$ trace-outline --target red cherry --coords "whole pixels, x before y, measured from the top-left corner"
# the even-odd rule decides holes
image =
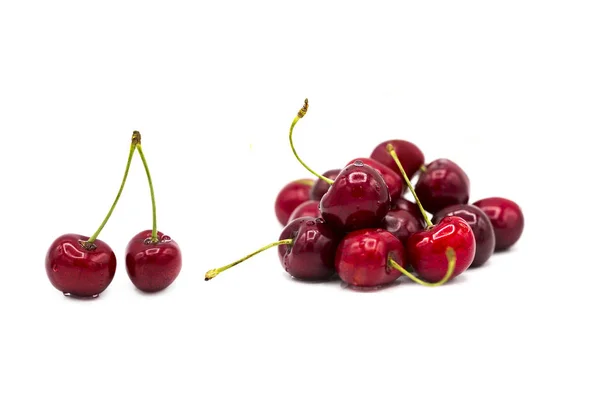
[[[45,265],[48,278],[54,287],[65,294],[83,298],[88,297],[96,297],[107,288],[112,281],[116,270],[116,257],[110,246],[97,238],[91,245],[87,243],[88,237],[76,234],[66,234],[57,238],[51,245],[46,254]]]
[[[130,148],[126,167],[119,190],[106,216],[94,234],[90,237],[74,234],[68,234],[58,237],[51,245],[46,253],[45,266],[48,277],[52,285],[66,295],[77,297],[96,297],[107,288],[112,281],[116,270],[116,258],[111,248],[104,242],[97,238],[110,218],[119,200],[125,185],[134,152],[141,139],[139,132],[134,131],[131,140]]]
[[[321,200],[320,208],[323,219],[329,223],[336,230],[347,232],[360,229],[378,227],[390,208],[390,199],[388,189],[381,175],[375,170],[359,161],[344,168],[333,183],[331,187]]]
[[[308,200],[298,206],[291,215],[289,219],[288,223],[295,219],[302,217],[310,217],[315,218],[322,217],[319,208],[319,201],[312,200]]]
[[[476,242],[476,250],[474,259],[471,267],[476,267],[482,265],[490,258],[494,251],[495,245],[495,236],[492,224],[486,214],[476,206],[467,204],[459,204],[444,208],[434,215],[432,221],[435,225],[440,222],[443,217],[450,216],[460,217],[466,221],[473,231]]]
[[[424,208],[431,213],[435,213],[447,206],[458,204],[465,204],[469,201],[470,181],[466,174],[458,165],[451,161],[446,159],[438,159],[427,165],[426,170],[420,174],[419,178],[415,187],[415,191],[419,198]]]
[[[278,220],[282,225],[286,225],[293,211],[301,204],[309,199],[309,193],[314,182],[312,179],[300,179],[287,184],[281,189],[276,198],[274,207],[276,216]]]
[[[370,158],[355,158],[346,165],[351,165],[358,161],[375,169],[383,178],[388,188],[389,194],[392,201],[400,197],[400,196],[404,190],[404,184],[402,178],[394,171],[386,166],[375,160]]]
[[[408,212],[414,216],[421,223],[423,227],[426,226],[425,220],[424,220],[423,216],[419,210],[418,206],[414,203],[402,197],[401,197],[392,202],[391,207],[392,210],[404,210]]]
[[[301,280],[312,281],[327,280],[335,274],[334,263],[335,252],[339,239],[336,233],[320,218],[301,217],[293,220],[282,230],[279,241],[270,244],[226,266],[208,271],[205,275],[205,281],[210,280],[222,272],[272,247],[278,246],[279,259],[283,267],[291,276]]]
[[[406,245],[408,239],[412,234],[423,230],[423,226],[420,220],[416,218],[413,214],[405,210],[390,210],[386,215],[382,224],[382,228],[391,233],[403,243],[403,245]]]
[[[329,182],[321,179],[317,179],[315,183],[311,188],[309,195],[309,198],[312,200],[320,201],[323,196],[329,189],[331,185]],[[325,172],[321,175],[331,180],[335,180],[335,179],[339,174],[341,170],[339,169],[333,169]]]
[[[370,157],[375,160],[386,166],[399,175],[398,168],[394,160],[390,155],[387,149],[387,145],[391,144],[402,164],[409,179],[411,179],[424,164],[425,160],[424,155],[418,147],[412,143],[404,140],[390,140],[381,143],[374,149]]]
[[[437,224],[424,231],[417,232],[408,239],[407,246],[409,261],[417,275],[427,281],[434,282],[442,279],[445,275],[447,268],[446,250],[451,247],[456,251],[456,261],[454,273],[450,276],[453,278],[464,272],[472,263],[475,256],[476,244],[473,232],[467,223],[460,217],[445,217]]]
[[[182,266],[182,257],[180,249],[177,243],[161,232],[157,232],[158,242],[152,241],[152,230],[146,230],[137,234],[131,239],[126,248],[126,267],[128,275],[133,284],[140,290],[146,292],[156,292],[164,289],[171,285],[178,276]]]
[[[495,249],[497,251],[505,250],[515,244],[521,236],[524,229],[524,216],[522,211],[518,204],[508,199],[499,197],[490,197],[478,201],[473,204],[483,210],[489,218],[494,229],[496,242]]]
[[[362,229],[347,234],[340,243],[337,249],[335,261],[335,267],[338,274],[343,281],[352,286],[359,287],[378,287],[393,282],[401,276],[402,272],[390,266],[388,261],[392,259],[400,265],[406,265],[406,257],[403,245],[394,235],[382,229]]]

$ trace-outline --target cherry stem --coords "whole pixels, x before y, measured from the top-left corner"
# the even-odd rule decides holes
[[[416,194],[414,189],[395,151],[393,145],[388,143],[386,147],[388,152],[394,160],[399,168],[402,175],[409,189],[413,195],[418,206],[424,218],[428,228],[432,227],[433,225],[427,214],[424,209],[417,195]]]
[[[289,133],[289,140],[291,148],[295,157],[307,170],[318,178],[325,181],[329,184],[333,184],[334,181],[316,172],[309,167],[301,160],[296,151],[293,142],[292,138],[293,130],[296,124],[299,120],[305,116],[308,110],[308,99],[305,99],[303,107],[299,110],[291,125]]]
[[[265,246],[250,254],[232,263],[217,269],[213,269],[206,272],[205,277],[205,282],[215,277],[222,272],[234,266],[239,264],[248,259],[266,250],[276,246],[283,245],[290,245],[293,243],[293,239],[284,239],[270,244]]]
[[[415,282],[420,284],[424,286],[433,287],[440,286],[444,284],[449,280],[451,276],[454,271],[456,262],[456,254],[453,248],[448,247],[446,251],[446,256],[448,260],[448,267],[447,271],[445,275],[440,281],[433,283],[427,282],[420,279],[415,276],[406,270],[401,266],[397,262],[390,258],[388,260],[388,264],[393,268],[398,270]]]
[[[125,185],[128,175],[134,152],[137,144],[141,139],[139,133],[134,132],[131,142],[129,154],[124,174],[121,185],[114,201],[106,216],[102,222],[100,226],[92,236],[88,240],[83,243],[84,247],[89,248],[94,248],[93,244],[99,235],[110,218],[119,200]]]
[[[155,198],[152,180],[148,165],[143,152],[141,144],[141,139],[136,145],[137,150],[142,161],[147,177],[150,191],[152,206],[152,233],[151,240],[154,244],[158,242],[157,229],[156,206]]]
[[[425,165],[421,165],[419,169],[420,169],[421,172],[426,172],[427,170],[426,166]]]

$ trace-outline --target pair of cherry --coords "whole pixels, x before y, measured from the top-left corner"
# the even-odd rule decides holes
[[[234,263],[207,273],[206,280],[271,246],[279,246],[280,259],[286,271],[296,278],[311,280],[328,279],[337,272],[341,279],[354,286],[378,286],[395,280],[403,273],[422,284],[439,285],[463,272],[471,265],[480,265],[488,259],[494,248],[494,227],[483,211],[466,203],[469,197],[469,181],[465,173],[454,163],[446,159],[437,160],[424,167],[424,154],[412,143],[398,140],[381,143],[368,158],[353,159],[343,170],[331,170],[322,175],[315,173],[298,156],[292,143],[292,132],[296,122],[306,114],[307,102],[290,127],[290,144],[297,159],[304,167],[319,178],[317,182],[307,179],[299,180],[286,185],[277,197],[275,211],[281,223],[286,225],[280,236],[280,240]],[[509,202],[520,213],[515,203],[500,200],[500,212],[494,221],[500,221]],[[425,281],[419,280],[403,268],[407,260]],[[401,197],[407,187],[417,200],[417,205]],[[415,189],[411,186],[410,179],[418,170],[422,171]],[[433,225],[424,210],[424,206],[435,214]],[[393,170],[394,166],[399,169],[404,180]],[[513,242],[521,235],[518,231]]]
[[[173,283],[179,274],[182,263],[181,251],[177,243],[168,236],[157,230],[155,195],[151,177],[141,144],[141,134],[136,130],[132,136],[130,149],[125,171],[119,191],[108,213],[95,233],[90,237],[77,234],[64,234],[53,241],[46,254],[45,265],[48,278],[54,287],[66,295],[81,298],[96,297],[108,287],[114,278],[117,263],[115,254],[109,245],[97,238],[108,221],[118,202],[125,185],[134,153],[137,150],[145,169],[149,185],[152,205],[153,228],[136,234],[129,242],[126,248],[126,270],[131,281],[140,290],[146,292],[156,292],[164,289]]]

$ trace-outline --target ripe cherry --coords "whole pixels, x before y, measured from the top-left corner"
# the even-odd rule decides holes
[[[522,211],[518,204],[508,199],[500,197],[490,197],[475,202],[474,205],[478,207],[486,213],[490,220],[494,230],[496,242],[494,250],[499,251],[507,249],[516,243],[521,236],[524,229],[524,216]]]
[[[362,288],[374,288],[383,286],[396,280],[403,274],[416,282],[426,286],[438,286],[444,284],[450,277],[454,271],[455,256],[452,248],[448,249],[448,263],[445,276],[439,281],[435,283],[424,282],[413,275],[405,269],[407,259],[404,247],[400,241],[392,234],[382,229],[362,229],[347,234],[340,243],[337,249],[335,261],[336,270],[342,281],[353,287]]]
[[[100,226],[91,237],[75,234],[67,234],[59,237],[50,245],[45,258],[45,268],[48,277],[53,286],[65,295],[84,298],[89,297],[96,297],[108,287],[113,280],[116,270],[116,257],[109,245],[97,238],[110,218],[119,200],[125,186],[133,155],[137,144],[141,138],[138,132],[134,132],[132,136],[129,154],[124,175],[118,192],[112,205]]]
[[[126,267],[129,278],[138,289],[145,292],[156,292],[164,289],[171,285],[178,276],[182,266],[182,257],[180,248],[177,243],[168,236],[157,230],[156,204],[153,185],[148,165],[141,146],[141,135],[136,144],[136,148],[144,166],[148,181],[152,206],[152,230],[146,230],[139,233],[132,238],[126,247]]]
[[[334,181],[315,172],[300,159],[294,147],[292,136],[294,126],[306,113],[308,109],[308,100],[306,99],[303,106],[297,114],[290,127],[289,140],[291,148],[296,158],[307,170],[320,179],[332,185],[322,198],[320,204],[320,208],[323,219],[334,229],[341,231],[350,231],[359,229],[379,226],[390,207],[390,197],[388,189],[382,176],[374,169],[359,161],[344,167]]]
[[[375,160],[370,158],[355,158],[346,165],[354,164],[354,162],[359,161],[375,169],[383,178],[385,182],[389,192],[391,200],[393,201],[400,197],[400,196],[404,190],[404,184],[402,178],[394,171],[386,166]]]
[[[391,233],[401,241],[405,246],[408,239],[412,234],[423,230],[423,226],[420,220],[416,218],[413,214],[405,210],[390,210],[386,215],[382,224],[383,229]]]
[[[412,179],[416,172],[423,167],[425,160],[423,153],[418,147],[409,141],[401,140],[390,140],[381,143],[374,149],[370,157],[375,160],[386,166],[399,175],[398,168],[395,162],[387,150],[387,145],[390,144],[392,145],[405,170],[405,172],[409,179]]]
[[[308,200],[297,207],[296,208],[290,217],[289,222],[297,218],[304,217],[309,217],[316,218],[321,217],[319,206],[319,201],[312,200]]]
[[[403,210],[408,212],[414,216],[421,224],[424,228],[426,225],[425,221],[417,205],[409,200],[401,197],[392,202],[391,207],[392,210]]]
[[[427,224],[427,228],[410,236],[407,243],[407,249],[409,261],[417,275],[427,281],[437,281],[444,277],[448,269],[446,265],[447,259],[447,250],[450,248],[454,250],[456,256],[454,270],[450,278],[456,277],[467,269],[473,261],[476,247],[474,234],[469,225],[461,217],[445,217],[436,225],[432,224],[406,174],[391,144],[387,149],[396,162],[407,185],[413,195],[420,210]]]
[[[435,213],[447,206],[457,204],[465,204],[469,201],[470,183],[468,176],[456,163],[446,159],[438,159],[427,165],[426,170],[420,174],[419,178],[415,187],[415,192],[419,197],[424,209],[432,213]]]
[[[329,182],[321,179],[317,179],[313,186],[312,186],[310,190],[309,197],[312,200],[320,201],[323,196],[329,189],[331,185]],[[339,169],[333,169],[325,172],[321,175],[333,181],[339,174],[341,170]]]
[[[323,219],[319,218],[302,217],[293,220],[283,228],[278,241],[270,244],[226,266],[208,271],[205,276],[206,282],[222,272],[272,247],[278,246],[279,256],[280,261],[285,270],[292,276],[300,280],[311,281],[318,281],[327,280],[335,275],[334,260],[339,238]]]
[[[438,224],[444,217],[453,216],[462,218],[472,228],[476,243],[476,249],[474,259],[471,267],[476,267],[482,265],[490,258],[494,251],[495,245],[495,236],[492,224],[486,214],[476,206],[467,204],[459,204],[457,205],[449,206],[441,210],[435,214],[432,220],[433,224]]]
[[[309,199],[309,193],[315,181],[311,179],[300,179],[295,181],[294,181],[287,184],[281,189],[276,198],[274,206],[277,219],[281,224],[285,226],[294,210],[301,204]]]

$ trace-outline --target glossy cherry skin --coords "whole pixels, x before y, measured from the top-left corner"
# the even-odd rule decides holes
[[[358,161],[375,169],[383,178],[388,188],[391,200],[392,201],[400,197],[404,189],[404,181],[399,175],[389,168],[375,160],[368,158],[357,158],[350,161],[347,165],[351,165],[355,162]]]
[[[321,198],[320,207],[322,217],[334,230],[345,232],[366,228],[374,228],[378,227],[390,208],[390,198],[388,189],[383,178],[376,170],[358,161],[343,169],[335,180],[328,192]]]
[[[415,187],[415,191],[421,203],[425,210],[433,214],[448,206],[456,204],[465,204],[469,201],[470,187],[470,182],[468,177],[464,171],[455,163],[446,159],[438,159],[429,164],[426,171],[421,173]]]
[[[177,243],[168,236],[160,232],[156,232],[159,240],[156,244],[151,241],[152,230],[146,230],[137,234],[131,239],[126,248],[126,267],[128,275],[133,284],[140,290],[146,292],[156,292],[164,289],[171,285],[179,274],[182,266],[182,258],[181,251]]]
[[[412,234],[417,232],[423,230],[423,226],[420,220],[416,218],[413,214],[405,210],[390,210],[386,215],[383,221],[382,228],[391,233],[401,241],[405,245]]]
[[[426,230],[415,233],[409,238],[406,246],[410,263],[417,274],[425,281],[434,282],[440,281],[445,275],[448,269],[448,260],[446,256],[447,247],[452,247],[456,254],[456,262],[454,271],[451,278],[455,277],[467,270],[474,260],[476,248],[476,241],[472,230],[465,220],[459,217],[443,217],[439,223]]]
[[[87,241],[89,237],[76,234],[66,234],[57,238],[48,249],[45,260],[45,265],[47,276],[54,287],[65,294],[77,297],[96,297],[107,288],[114,278],[117,260],[114,253],[108,244],[98,239],[93,242],[94,248],[88,250],[81,245]]]
[[[323,196],[329,189],[331,185],[327,182],[321,179],[317,179],[314,185],[312,186],[308,197],[312,200],[320,201]],[[339,174],[341,170],[339,169],[333,169],[329,170],[322,174],[325,177],[330,179],[335,180]]]
[[[487,215],[479,208],[473,205],[465,204],[460,204],[446,207],[434,215],[432,221],[435,224],[439,223],[441,219],[447,216],[451,216],[460,217],[466,221],[472,229],[476,242],[476,247],[475,256],[471,267],[476,267],[482,265],[490,258],[494,251],[495,245],[495,236],[493,227]]]
[[[409,179],[412,178],[425,162],[424,154],[422,152],[417,146],[410,142],[403,140],[390,140],[381,143],[374,149],[370,157],[375,160],[386,166],[399,175],[401,174],[397,165],[387,150],[387,143],[392,144],[397,155]]]
[[[335,274],[334,262],[336,249],[339,242],[339,237],[325,222],[322,218],[301,217],[293,220],[285,226],[280,235],[279,240],[293,239],[293,244],[278,246],[278,253],[280,261],[285,270],[293,277],[301,280],[312,281],[319,281],[331,279]]]
[[[391,207],[392,210],[404,210],[408,212],[414,216],[421,223],[424,228],[426,224],[424,218],[418,207],[415,203],[404,198],[401,197],[392,202]]]
[[[294,211],[291,215],[288,223],[297,218],[304,217],[308,217],[317,218],[321,216],[319,205],[319,201],[313,200],[307,200],[307,201],[299,205]]]
[[[286,225],[290,216],[297,206],[306,201],[309,200],[309,192],[315,180],[309,179],[301,179],[288,183],[281,189],[276,198],[274,207],[276,216],[278,220],[282,225]]]
[[[378,287],[393,282],[403,274],[388,265],[388,257],[392,259],[402,266],[406,266],[406,255],[403,244],[392,234],[382,229],[362,229],[347,234],[341,241],[337,249],[335,261],[336,270],[340,278],[349,285],[357,287]]]
[[[489,218],[494,229],[496,242],[495,251],[505,250],[515,244],[521,236],[524,229],[524,216],[522,211],[518,204],[508,199],[499,197],[490,197],[478,201],[473,204],[483,210]]]

